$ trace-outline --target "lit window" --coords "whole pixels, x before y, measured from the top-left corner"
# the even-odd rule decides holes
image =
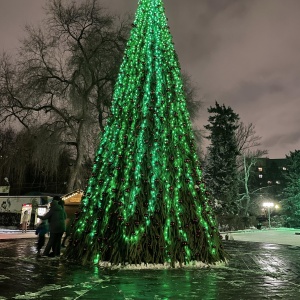
[[[277,179],[276,184],[280,184],[280,180],[279,182]]]
[[[288,169],[285,167],[282,168],[284,171]]]
[[[262,178],[264,176],[261,174],[259,174],[259,178]]]
[[[259,172],[262,172],[263,170],[262,166],[261,168],[260,166],[258,169]]]
[[[266,182],[270,185],[272,184],[272,181],[270,181]]]

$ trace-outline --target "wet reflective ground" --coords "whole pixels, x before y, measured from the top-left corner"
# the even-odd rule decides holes
[[[300,299],[300,247],[282,245],[233,241],[225,241],[224,246],[231,257],[227,266],[207,269],[147,270],[116,270],[112,271],[93,267],[84,267],[71,264],[62,260],[36,257],[35,239],[20,239],[18,240],[0,240],[0,299],[128,299],[211,299],[215,300],[240,299]]]

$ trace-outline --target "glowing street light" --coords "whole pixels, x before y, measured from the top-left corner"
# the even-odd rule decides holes
[[[273,207],[278,208],[278,205],[274,205],[274,203],[272,202],[264,202],[263,205],[263,207],[267,208],[268,212],[268,216],[269,228],[271,228],[270,217],[271,210]]]

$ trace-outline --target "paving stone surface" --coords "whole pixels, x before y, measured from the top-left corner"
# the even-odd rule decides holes
[[[36,258],[35,239],[15,239],[13,240],[0,240],[0,299],[112,299],[195,299],[212,300],[285,299],[300,299],[300,247],[274,244],[237,241],[224,241],[224,246],[230,256],[230,260],[226,266],[213,268],[199,269],[153,270],[107,270],[96,267],[87,267],[71,264],[61,259]]]

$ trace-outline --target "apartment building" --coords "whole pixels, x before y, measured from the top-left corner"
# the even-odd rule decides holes
[[[252,184],[254,188],[258,190],[258,194],[265,198],[271,198],[274,200],[281,201],[281,195],[283,190],[286,185],[286,180],[284,175],[287,170],[287,159],[278,159],[262,158],[258,158],[257,162],[253,171]]]

